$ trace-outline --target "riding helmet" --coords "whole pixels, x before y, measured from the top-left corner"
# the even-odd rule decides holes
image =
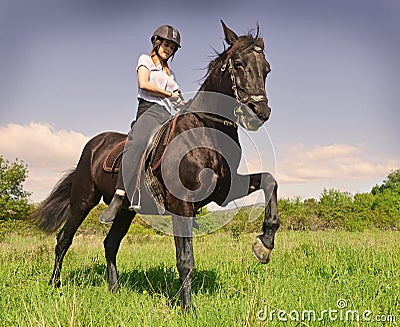
[[[154,32],[151,38],[151,41],[154,47],[158,46],[161,42],[160,38],[161,39],[165,39],[173,42],[178,46],[176,47],[181,47],[180,40],[180,35],[179,31],[175,28],[169,25],[160,25]]]

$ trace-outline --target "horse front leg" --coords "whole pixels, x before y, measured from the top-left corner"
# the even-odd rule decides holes
[[[257,174],[243,175],[237,175],[233,176],[231,184],[232,186],[229,195],[222,205],[224,205],[233,200],[250,194],[258,190],[263,189],[266,206],[264,213],[264,220],[262,228],[263,233],[257,237],[252,247],[253,253],[257,260],[262,263],[268,263],[272,249],[274,248],[274,240],[275,234],[280,224],[278,212],[277,193],[278,184],[274,178],[270,173],[255,173]]]
[[[260,177],[260,188],[264,190],[265,199],[265,203],[267,203],[264,213],[264,220],[262,228],[263,234],[258,236],[252,246],[253,254],[259,262],[265,264],[269,262],[271,252],[274,247],[274,241],[276,232],[280,225],[278,210],[277,191],[278,185],[275,179],[269,173],[262,173]],[[250,183],[250,188],[255,188],[259,184],[257,178]]]
[[[194,271],[194,258],[192,240],[192,225],[193,221],[192,217],[183,217],[172,215],[174,237],[176,249],[176,261],[181,283],[181,292],[182,303],[181,305],[184,312],[191,310],[191,288],[192,278]]]

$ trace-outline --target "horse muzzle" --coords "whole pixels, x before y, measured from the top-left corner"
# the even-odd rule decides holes
[[[267,101],[257,102],[249,101],[248,103],[242,104],[235,109],[235,115],[237,118],[237,123],[241,125],[244,128],[251,131],[256,131],[262,126],[264,122],[268,120],[270,115],[271,110],[268,105]]]

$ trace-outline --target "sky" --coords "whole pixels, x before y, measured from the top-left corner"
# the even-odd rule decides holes
[[[17,158],[28,164],[29,174],[24,188],[32,193],[31,202],[43,201],[63,173],[76,165],[84,144],[92,137],[104,131],[128,132],[137,107],[137,84],[135,68],[139,55],[150,51],[150,36],[158,25],[167,24],[175,26],[181,33],[182,45],[171,64],[183,92],[197,91],[209,61],[224,49],[221,19],[239,35],[254,31],[258,22],[265,44],[265,54],[272,68],[265,85],[272,110],[271,117],[255,137],[259,142],[257,149],[272,162],[267,168],[278,180],[280,197],[318,198],[325,187],[353,193],[369,192],[374,185],[381,183],[392,170],[400,167],[399,134],[400,110],[400,65],[398,61],[400,50],[400,3],[396,0],[342,0],[330,1],[316,0],[180,1],[175,0],[144,2],[125,0],[63,0],[0,0],[0,155],[11,161]],[[242,131],[244,153],[253,172],[259,169],[246,141],[246,132]]]

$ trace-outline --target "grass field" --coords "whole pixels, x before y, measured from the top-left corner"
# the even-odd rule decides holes
[[[72,246],[65,259],[62,274],[62,288],[55,289],[47,285],[52,270],[55,237],[37,233],[6,234],[0,241],[0,326],[252,326],[400,326],[400,234],[396,232],[293,232],[278,232],[271,262],[267,265],[259,265],[251,254],[251,244],[255,235],[245,234],[236,239],[228,234],[215,234],[194,238],[195,262],[195,272],[193,291],[194,312],[185,315],[181,313],[178,275],[175,266],[174,240],[169,236],[128,235],[124,240],[118,258],[121,286],[119,294],[108,293],[102,242],[103,236],[93,234],[77,235]]]

